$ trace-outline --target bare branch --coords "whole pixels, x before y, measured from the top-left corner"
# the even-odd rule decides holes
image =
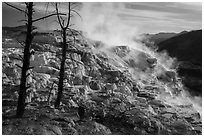
[[[16,66],[22,69],[22,67],[20,65],[16,64],[15,63]]]
[[[17,10],[26,14],[27,16],[28,13],[24,10],[10,4],[6,2],[5,3],[5,4],[12,8],[16,9]]]
[[[26,89],[26,90],[32,87],[29,85],[25,87]]]
[[[29,72],[26,76],[26,79],[30,74]]]
[[[76,25],[74,24],[70,24],[69,27]]]
[[[77,14],[81,19],[82,20],[83,20],[81,16],[77,11],[73,10],[70,10],[73,12]]]
[[[71,5],[72,9],[73,9],[81,5],[81,3],[79,2],[72,2]]]
[[[71,12],[71,3],[69,1],[68,11],[69,11],[68,15],[67,24],[65,28],[66,30],[68,28],[70,21],[71,16],[70,18]]]
[[[24,41],[23,43],[21,42],[20,42],[17,38],[16,40],[20,45],[24,47],[25,45]]]
[[[22,61],[23,59],[23,58],[19,53],[19,57],[21,58]]]
[[[13,58],[20,61],[23,61],[23,59],[15,57]]]
[[[60,25],[61,28],[63,28],[60,18],[59,11],[58,10],[58,6],[56,2],[55,5],[55,6],[57,14],[58,21]]]
[[[79,64],[84,65],[83,63],[77,60],[75,60],[75,59],[71,57],[71,60]]]
[[[59,16],[62,22],[62,26],[64,26],[65,19],[64,19],[60,16]]]
[[[24,19],[22,20],[16,21],[19,22],[24,22],[22,21],[28,22],[28,21]]]
[[[26,6],[28,6],[29,2],[25,2]]]
[[[45,13],[48,13],[48,8],[50,3],[48,1],[46,4],[45,2],[46,9]]]
[[[33,23],[38,21],[41,20],[48,18],[52,16],[58,15],[56,16],[61,15],[65,15],[67,14],[59,13],[54,13],[49,15],[33,20],[32,23],[33,21]]]
[[[75,5],[75,6],[71,8],[71,10],[74,9],[80,5],[76,4]],[[71,6],[72,6],[72,5],[71,4]]]
[[[34,68],[35,67],[31,66],[27,69],[29,70]]]

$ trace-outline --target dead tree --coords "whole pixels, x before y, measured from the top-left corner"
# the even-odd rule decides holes
[[[33,23],[35,23],[36,22],[52,16],[56,15],[55,13],[35,19],[33,19],[34,9],[34,7],[33,2],[25,2],[26,7],[23,9],[19,8],[8,3],[4,3],[10,7],[15,9],[19,11],[24,13],[25,14],[27,19],[26,22],[27,31],[26,34],[26,38],[25,42],[23,46],[24,46],[24,53],[23,57],[21,57],[23,64],[23,66],[18,66],[22,68],[20,85],[20,89],[19,94],[17,106],[16,116],[18,117],[22,117],[24,113],[25,109],[25,106],[26,92],[29,87],[29,86],[26,81],[27,77],[31,74],[27,71],[33,68],[34,67],[30,66],[30,58],[32,53],[31,50],[31,44],[34,37],[33,30],[34,30]],[[58,13],[58,15],[63,15],[65,14]]]
[[[55,3],[55,5],[57,16],[58,22],[60,26],[62,33],[62,40],[63,38],[62,47],[62,56],[60,68],[59,78],[58,87],[58,91],[57,98],[55,102],[55,108],[59,108],[61,100],[63,93],[63,85],[64,79],[65,67],[66,55],[67,51],[69,52],[68,46],[67,42],[68,43],[66,39],[66,33],[68,30],[72,32],[72,30],[70,28],[71,25],[70,24],[71,17],[74,16],[70,13],[73,12],[75,12],[77,14],[81,17],[73,8],[75,8],[77,6],[76,3],[70,3],[69,1],[68,6],[68,13],[66,18],[63,18],[63,17],[59,15],[59,9],[58,7],[59,3]],[[72,9],[71,6],[72,6],[74,5],[74,6]],[[65,21],[66,20],[68,21]]]
[[[25,107],[26,91],[28,87],[26,83],[26,79],[28,76],[27,71],[32,68],[30,68],[30,55],[31,55],[30,51],[31,43],[33,38],[32,31],[32,26],[33,8],[33,4],[31,1],[30,3],[26,3],[27,12],[27,31],[25,45],[24,50],[23,63],[21,77],[20,89],[18,101],[16,116],[18,117],[22,117],[24,113]]]

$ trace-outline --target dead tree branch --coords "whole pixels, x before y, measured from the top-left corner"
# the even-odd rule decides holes
[[[5,4],[12,8],[16,9],[17,10],[26,14],[27,16],[28,13],[24,10],[14,6],[6,2],[5,3]]]

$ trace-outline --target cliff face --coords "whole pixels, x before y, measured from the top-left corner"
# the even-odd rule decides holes
[[[201,114],[192,101],[184,95],[185,93],[181,82],[180,82],[176,71],[168,68],[155,56],[144,50],[134,49],[127,46],[107,46],[100,42],[96,42],[85,39],[81,39],[79,35],[75,42],[71,43],[72,47],[67,56],[65,77],[64,84],[64,91],[61,106],[59,110],[54,109],[53,105],[56,98],[58,76],[60,61],[60,48],[53,45],[44,48],[44,50],[36,52],[32,59],[31,64],[35,64],[35,68],[31,72],[27,82],[31,84],[31,88],[28,91],[27,103],[25,118],[21,119],[10,119],[15,111],[15,106],[17,99],[17,94],[19,83],[20,71],[15,64],[22,64],[14,58],[23,51],[20,49],[3,49],[3,69],[3,85],[2,89],[3,119],[2,121],[3,125],[2,129],[4,134],[99,134],[121,134],[126,135],[130,134],[151,135],[171,135],[180,134],[184,135],[195,134],[202,134]],[[70,36],[68,40],[73,40]]]

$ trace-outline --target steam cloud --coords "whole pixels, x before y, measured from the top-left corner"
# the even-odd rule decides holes
[[[86,33],[88,38],[93,39],[91,40],[101,41],[107,45],[107,47],[114,46],[119,46],[124,45],[137,50],[148,54],[157,59],[159,65],[155,70],[154,74],[163,73],[163,72],[168,70],[175,69],[176,59],[169,57],[166,53],[166,52],[161,53],[157,53],[149,48],[145,46],[137,41],[133,40],[137,37],[137,39],[140,38],[139,33],[138,35],[139,29],[135,25],[133,29],[133,27],[126,24],[122,19],[120,16],[120,14],[123,10],[125,8],[123,4],[121,3],[83,3],[82,9],[80,11],[80,15],[82,16],[83,20],[81,21],[77,21],[77,26],[81,27],[79,29]],[[198,112],[202,115],[201,108],[201,99],[200,97],[196,97],[192,98],[187,97],[194,106]],[[129,70],[134,76],[139,77],[142,79],[148,79],[148,74],[142,73],[138,74],[130,69]],[[178,102],[179,98],[180,98],[180,101],[187,95],[183,95],[182,98],[178,97],[176,102]],[[130,56],[131,58],[131,55],[127,55]]]
[[[120,17],[120,11],[121,11],[125,8],[123,4],[121,3],[84,3],[82,9],[80,13],[82,15],[83,19],[81,26],[83,31],[87,32],[89,38],[96,40],[102,41],[107,44],[110,45],[122,45],[120,44],[126,45],[130,44],[132,37],[137,35],[137,27],[133,28],[127,25]]]

